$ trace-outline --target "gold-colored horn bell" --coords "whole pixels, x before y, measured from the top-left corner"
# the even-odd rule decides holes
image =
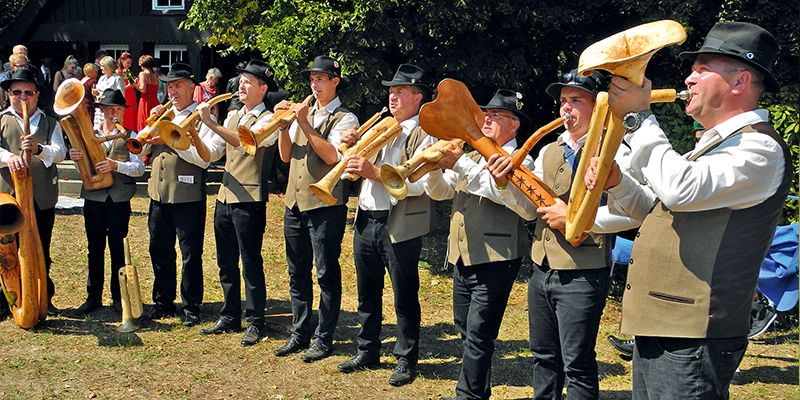
[[[133,154],[140,154],[146,141],[158,135],[155,127],[157,123],[163,120],[170,121],[176,114],[169,108],[173,105],[171,100],[162,106],[164,110],[159,114],[150,115],[146,120],[146,126],[138,133],[136,138],[126,140],[125,145],[129,152]]]
[[[200,118],[199,111],[195,111],[179,124],[176,124],[171,121],[164,119],[160,119],[156,124],[154,129],[166,145],[175,150],[187,150],[193,144],[194,144],[198,154],[206,163],[210,160],[210,154],[208,149],[199,138],[198,131],[198,126],[200,122]],[[233,95],[229,92],[215,97],[206,102],[209,106],[213,106],[220,102],[231,99]]]
[[[256,153],[258,145],[267,137],[274,133],[276,130],[285,128],[291,125],[296,120],[296,115],[293,108],[299,103],[290,103],[289,108],[277,111],[272,117],[270,121],[263,128],[258,131],[252,131],[243,126],[238,126],[238,134],[243,151],[247,154],[252,156]],[[301,104],[308,105],[313,97],[314,96],[308,95]]]
[[[611,169],[615,155],[623,139],[624,131],[621,120],[609,113],[608,106],[608,92],[600,92],[596,99],[586,143],[572,183],[569,199],[565,237],[572,244],[580,243],[585,232],[591,229],[595,218],[601,195]],[[578,70],[581,75],[588,76],[595,70],[604,70],[627,79],[634,84],[641,86],[644,80],[644,70],[655,52],[666,46],[682,43],[686,38],[685,30],[678,22],[670,20],[661,20],[637,26],[611,36],[589,46],[580,56]],[[599,159],[596,173],[597,181],[595,188],[591,190],[585,189],[584,178],[590,159],[597,155]],[[663,101],[674,101],[678,94],[668,88],[668,92],[654,91],[651,99]]]
[[[410,182],[415,182],[422,178],[427,173],[436,168],[436,162],[440,160],[444,155],[443,150],[451,146],[459,147],[463,146],[464,141],[460,139],[454,139],[449,141],[438,141],[429,147],[402,164],[397,166],[389,164],[383,164],[380,168],[380,176],[384,187],[390,195],[399,200],[404,200],[407,196],[408,190],[406,179]]]

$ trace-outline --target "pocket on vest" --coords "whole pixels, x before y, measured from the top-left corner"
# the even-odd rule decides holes
[[[685,304],[694,304],[695,300],[691,298],[682,297],[658,292],[650,291],[648,295],[657,299],[676,303]]]

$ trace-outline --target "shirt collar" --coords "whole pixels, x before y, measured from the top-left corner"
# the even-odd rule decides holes
[[[510,154],[516,149],[517,145],[516,138],[512,138],[511,140],[502,146],[503,150],[504,150]]]
[[[241,118],[247,114],[252,114],[254,118],[255,117],[259,116],[260,114],[264,112],[265,108],[266,108],[264,102],[260,103],[252,109],[247,112],[248,113],[243,113],[244,109],[245,108],[241,108],[238,112]]]
[[[419,115],[415,115],[414,117],[407,119],[400,123],[401,126],[404,132],[409,132],[419,125]]]
[[[340,107],[342,103],[338,96],[335,98],[321,109],[319,107],[320,102],[316,102],[315,105],[316,106],[318,111],[322,111],[323,110],[328,114],[332,114],[336,109]]]
[[[14,106],[10,106],[1,113],[3,114],[7,114],[9,113],[13,115],[18,118],[23,119],[21,118],[23,117],[16,113],[15,109],[12,107]],[[35,117],[40,114],[43,114],[43,111],[39,108],[37,108],[33,114],[28,117],[32,120]]]
[[[713,127],[715,129],[722,139],[726,138],[741,128],[745,126],[763,122],[768,122],[769,114],[767,110],[762,109],[755,110],[744,112],[734,116]]]
[[[193,113],[198,105],[198,102],[194,102],[188,106],[184,109],[180,111],[179,112],[175,106],[172,107],[176,115],[185,114],[189,114]]]
[[[565,131],[560,135],[559,139],[574,151],[577,151],[584,146],[588,136],[588,133],[579,138],[577,141],[573,141],[570,131]]]

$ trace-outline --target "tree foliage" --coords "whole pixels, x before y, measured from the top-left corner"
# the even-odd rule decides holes
[[[2,0],[0,3],[0,30],[10,24],[27,1],[25,0]]]

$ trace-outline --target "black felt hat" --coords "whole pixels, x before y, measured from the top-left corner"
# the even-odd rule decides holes
[[[766,90],[775,91],[779,90],[779,85],[771,71],[772,66],[776,60],[778,45],[774,36],[760,26],[744,22],[721,22],[714,25],[708,33],[700,50],[680,53],[681,58],[693,60],[698,54],[716,54],[731,57],[751,65],[764,74]]]
[[[175,81],[181,79],[187,79],[191,81],[195,84],[198,84],[198,82],[193,74],[191,67],[187,64],[178,62],[172,64],[169,72],[165,76],[161,76],[160,79],[163,82],[167,83]]]
[[[314,60],[312,64],[308,69],[301,71],[301,76],[306,80],[310,79],[311,72],[317,72],[324,73],[330,76],[331,78],[336,77],[340,78],[339,88],[343,87],[347,84],[347,80],[341,75],[341,67],[338,61],[331,57],[327,56],[317,56]]]
[[[103,91],[97,101],[92,104],[95,106],[119,106],[127,108],[126,101],[124,95],[120,90],[116,89],[108,88]]]
[[[415,65],[409,64],[402,64],[401,63],[391,81],[381,81],[382,85],[388,87],[404,85],[416,86],[423,89],[428,92],[432,91],[430,88],[424,81],[425,75],[425,71]]]
[[[261,60],[254,59],[249,61],[244,67],[240,68],[237,67],[240,73],[246,72],[251,74],[255,76],[260,79],[268,85],[268,88],[273,88],[277,86],[277,85],[273,78],[274,74],[270,67]]]
[[[7,91],[11,85],[15,82],[25,82],[34,84],[36,86],[37,90],[41,92],[45,88],[37,82],[35,72],[31,69],[27,67],[23,67],[16,70],[11,73],[10,78],[4,81],[0,82],[0,87]]]
[[[558,101],[560,97],[561,90],[565,87],[575,87],[586,91],[595,96],[602,90],[605,83],[604,75],[598,71],[593,71],[591,75],[587,77],[581,76],[575,68],[569,72],[561,76],[558,82],[552,83],[546,87],[546,93],[551,97]]]
[[[491,109],[504,109],[512,112],[520,119],[521,125],[520,130],[524,126],[528,126],[530,122],[530,118],[521,111],[523,106],[522,101],[523,97],[521,93],[506,89],[499,89],[489,103],[484,106],[479,107],[484,110]]]

